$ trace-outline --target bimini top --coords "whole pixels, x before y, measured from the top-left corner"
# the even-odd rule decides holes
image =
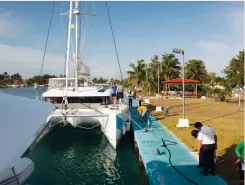
[[[177,79],[165,80],[167,81],[162,81],[162,83],[167,84],[181,84],[183,80],[182,78],[175,78]],[[189,84],[196,84],[200,82],[196,80],[187,79],[184,79],[184,83]]]
[[[33,99],[23,97],[15,96],[4,93],[0,93],[0,100],[1,104],[0,109],[0,119],[1,117],[0,126],[0,174],[5,168],[13,166],[15,161],[19,159],[32,143],[36,138],[36,133],[42,129],[46,125],[46,121],[48,117],[54,109],[54,105],[48,103]]]

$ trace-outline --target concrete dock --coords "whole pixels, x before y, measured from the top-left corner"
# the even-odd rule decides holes
[[[140,127],[145,128],[147,124],[138,120],[138,113],[136,109],[131,110],[132,121],[131,121],[134,134],[135,144],[139,152],[140,158],[144,165],[148,178],[150,185],[188,185],[192,184],[205,185],[228,185],[221,177],[217,176],[205,176],[200,174],[200,169],[197,168],[198,160],[193,155],[189,149],[182,143],[154,118],[150,117],[152,131],[148,132],[143,131]],[[133,106],[137,106],[137,102],[133,102]],[[172,167],[169,161],[170,154],[171,158]],[[163,140],[167,148],[163,146]],[[180,173],[176,172],[176,168]],[[185,177],[180,174],[181,172]]]

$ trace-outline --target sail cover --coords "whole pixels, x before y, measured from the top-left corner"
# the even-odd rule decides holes
[[[46,124],[47,117],[49,116],[54,109],[54,105],[48,103],[33,99],[1,93],[0,94],[0,119],[1,117],[0,126],[0,175],[1,171],[10,166],[10,167],[14,165],[15,160],[19,159],[36,138],[36,134],[38,134]]]
[[[86,65],[83,63],[79,61],[78,64],[78,74],[84,76],[90,76],[90,68]]]

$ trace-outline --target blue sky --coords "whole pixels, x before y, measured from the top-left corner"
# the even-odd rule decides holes
[[[185,50],[185,60],[193,58],[200,59],[204,61],[209,72],[215,72],[219,75],[222,75],[221,71],[231,58],[244,48],[244,2],[108,2],[109,7],[120,60],[123,72],[125,78],[129,63],[135,62],[139,59],[143,59],[149,63],[151,56],[163,54],[165,52],[170,53],[174,47],[180,48]],[[6,71],[10,73],[20,72],[25,78],[39,73],[41,64],[50,16],[52,5],[53,2],[0,2],[0,47],[1,51],[0,60],[0,73]],[[88,2],[80,2],[80,9],[87,12],[94,12],[93,3],[95,8],[96,17],[82,17],[82,34],[84,31],[84,24],[86,23],[86,31],[82,53],[83,58],[86,64],[90,66],[92,76],[100,77],[99,76],[116,78],[120,77],[119,70],[114,49],[106,8],[104,2]],[[67,17],[59,15],[63,4],[63,12],[68,10],[69,2],[56,2],[54,15],[43,72],[58,74],[63,73],[67,28]],[[65,29],[65,37],[61,23],[61,19]]]

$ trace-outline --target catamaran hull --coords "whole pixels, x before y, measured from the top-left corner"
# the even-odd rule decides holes
[[[130,125],[129,125],[131,117],[127,107],[126,109],[125,109],[119,113],[110,112],[109,114],[105,112],[104,114],[99,114],[92,110],[80,110],[78,109],[76,113],[72,115],[68,115],[65,117],[61,117],[60,114],[58,120],[57,118],[57,114],[54,113],[51,118],[56,120],[56,122],[61,122],[62,118],[64,123],[65,122],[70,124],[74,127],[77,127],[83,129],[89,130],[93,129],[97,127],[100,127],[102,132],[104,133],[107,139],[112,146],[112,147],[116,149],[120,142],[121,138],[125,135],[127,130],[129,130]],[[55,125],[56,124],[52,121],[51,125]],[[60,110],[56,110],[57,113]]]

